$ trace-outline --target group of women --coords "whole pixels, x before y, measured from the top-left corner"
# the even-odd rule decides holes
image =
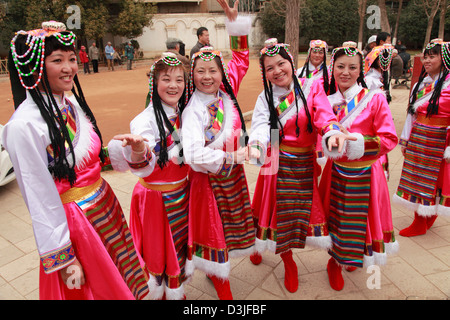
[[[41,262],[40,299],[185,299],[185,286],[196,270],[202,270],[212,282],[220,299],[233,299],[229,282],[230,258],[247,255],[255,266],[262,261],[262,254],[266,249],[281,256],[285,269],[285,286],[290,293],[298,289],[298,269],[291,252],[308,244],[329,250],[327,270],[331,287],[340,291],[344,285],[342,271],[385,262],[387,253],[396,251],[387,183],[382,158],[399,143],[383,87],[386,83],[367,88],[364,75],[371,68],[387,73],[392,46],[377,47],[367,60],[353,42],[332,51],[330,66],[326,66],[327,43],[320,40],[311,41],[306,65],[297,71],[287,45],[270,38],[259,54],[264,90],[257,98],[249,134],[236,96],[249,65],[248,35],[251,27],[249,18],[238,16],[236,3],[231,9],[225,0],[218,0],[227,15],[226,27],[230,36],[232,58],[226,66],[220,51],[208,46],[193,55],[189,76],[175,55],[166,52],[152,65],[149,75],[149,105],[130,123],[130,133],[118,134],[104,149],[100,131],[78,83],[74,33],[65,31],[63,23],[44,22],[42,29],[18,32],[11,43],[11,54],[18,76],[16,85],[26,91],[26,98],[4,128],[2,140],[11,157],[22,194],[30,212]],[[416,219],[405,235],[422,234],[431,226],[437,213],[448,214],[449,201],[449,159],[449,107],[445,100],[448,86],[448,43],[433,41],[424,52],[424,69],[411,97],[406,124],[402,134],[405,158],[405,167],[397,194],[398,198],[414,207]],[[133,193],[128,224],[113,192],[100,173],[103,166],[110,164],[117,171],[130,171],[138,177]],[[261,167],[255,191],[251,200],[243,164],[245,160]],[[326,162],[324,169],[318,164],[319,153]],[[423,174],[430,178],[424,183],[416,183]],[[431,169],[423,163],[434,162]]]

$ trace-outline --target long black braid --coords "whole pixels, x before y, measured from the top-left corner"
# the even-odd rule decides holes
[[[440,75],[429,101],[427,109],[427,118],[438,113],[439,104],[439,100],[443,84],[449,72],[442,63],[441,68]],[[418,80],[418,81],[413,90],[410,97],[407,112],[412,115],[415,113],[414,108],[414,104],[417,98],[417,93],[420,86],[427,74],[423,66]],[[424,56],[430,54],[441,55],[441,45],[437,44],[432,48],[424,51]]]
[[[76,182],[75,163],[75,155],[73,146],[61,112],[52,92],[48,79],[45,64],[44,65],[42,72],[42,78],[40,86],[33,89],[28,90],[33,100],[36,104],[42,117],[48,126],[50,140],[54,155],[54,160],[48,164],[48,170],[54,177],[60,181],[66,178],[72,186]],[[84,112],[89,116],[95,130],[101,139],[100,133],[96,124],[95,118],[92,113],[85,100],[78,82],[78,78],[75,76],[74,80],[79,92],[81,96],[71,89]],[[75,52],[73,45],[69,46],[63,45],[54,37],[47,37],[45,43],[45,57],[49,56],[54,50],[71,51]],[[21,55],[29,48],[25,43],[27,39],[27,35],[19,35],[16,40],[15,45],[16,52]],[[31,87],[36,81],[33,74],[28,76],[21,76],[25,85]],[[30,72],[30,64],[25,65],[19,65],[20,70],[26,73]],[[68,162],[65,144],[68,145],[72,160],[72,165]],[[20,81],[11,79],[12,87],[21,86]],[[101,159],[104,159],[101,151]],[[66,34],[64,31],[60,33]],[[35,64],[32,61],[31,65]]]
[[[267,78],[265,73],[265,69],[266,68],[262,67],[262,73],[265,97],[268,104],[269,110],[269,120],[271,131],[279,129],[280,134],[279,135],[280,141],[284,136],[284,129],[279,119],[278,114],[276,108],[274,104],[273,91],[273,85]],[[308,107],[306,98],[301,88],[297,78],[292,60],[290,56],[283,47],[280,47],[279,52],[280,56],[286,59],[290,62],[292,71],[292,75],[296,97],[300,97],[303,103],[304,108],[308,119],[307,131],[311,133],[313,132],[312,120],[310,112]],[[296,132],[297,138],[300,133],[300,129],[298,123],[298,114],[299,110],[298,103],[298,98],[295,99],[296,109]],[[264,61],[265,55],[260,56],[260,65],[264,67]]]

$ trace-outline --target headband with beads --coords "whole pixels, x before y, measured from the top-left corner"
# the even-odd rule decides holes
[[[390,68],[392,62],[394,50],[394,46],[391,44],[387,44],[387,43],[382,45],[374,47],[371,52],[369,52],[365,59],[365,66],[364,73],[367,74],[374,61],[379,57],[380,67],[382,71],[388,71]],[[387,57],[383,56],[386,52],[388,53]]]
[[[62,44],[66,46],[72,46],[76,38],[75,34],[71,31],[67,34],[60,33],[66,31],[66,27],[63,23],[54,21],[42,22],[42,29],[38,29],[27,31],[18,31],[13,38],[10,45],[12,57],[19,76],[20,81],[23,87],[28,90],[35,89],[40,82],[42,77],[45,55],[45,41],[47,37],[53,36]],[[21,35],[27,36],[26,45],[28,46],[28,50],[22,54],[18,54],[15,45],[17,38]],[[32,75],[39,67],[39,75],[33,86],[27,86],[24,84],[23,77],[28,77]],[[28,73],[21,71],[20,67],[25,65],[30,65],[30,71]],[[32,65],[35,55],[36,57],[34,65]]]
[[[182,63],[177,57],[175,53],[171,52],[163,52],[160,59],[156,60],[152,66],[150,70],[149,77],[149,88],[150,102],[151,100],[153,95],[154,83],[154,71],[157,63],[161,61],[165,63],[167,65],[173,67],[177,66],[182,64]]]
[[[293,57],[288,48],[289,44],[282,43],[278,43],[277,38],[271,38],[266,40],[264,44],[264,48],[260,50],[260,56],[261,58],[264,54],[270,57],[276,56],[275,55],[279,54],[280,48],[284,48],[286,52],[290,58],[292,64],[294,64],[294,60]],[[263,67],[261,59],[260,60],[260,67],[261,75],[263,75]]]
[[[433,48],[437,45],[441,45],[441,57],[443,64],[444,65],[446,69],[450,71],[450,44],[449,42],[445,42],[441,39],[432,39],[427,45],[424,50],[424,52]]]
[[[364,56],[362,52],[357,48],[357,44],[352,41],[348,41],[343,43],[342,47],[338,47],[334,49],[333,50],[331,56],[329,70],[333,71],[335,56],[335,55],[338,51],[343,50],[347,56],[352,57],[360,53],[361,57],[365,57]],[[362,65],[364,71],[365,68],[365,63],[364,58],[362,59],[363,67]]]
[[[321,40],[311,40],[309,46],[308,53],[308,57],[312,51],[316,49],[324,49],[325,53],[327,53],[328,49],[328,45],[325,41]]]
[[[189,95],[190,97],[193,93],[194,87],[193,74],[195,61],[198,57],[204,61],[208,62],[213,60],[214,58],[219,57],[221,62],[223,71],[228,82],[231,85],[226,65],[223,58],[221,51],[217,50],[210,46],[205,46],[200,49],[200,51],[192,55],[190,72],[189,89]]]

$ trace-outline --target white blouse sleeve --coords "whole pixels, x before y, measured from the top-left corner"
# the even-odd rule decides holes
[[[252,118],[251,128],[251,132],[249,140],[249,146],[254,147],[259,149],[261,153],[261,157],[259,163],[264,163],[264,161],[269,143],[271,138],[270,131],[271,133],[270,124],[270,113],[263,91],[258,97],[255,106]]]
[[[48,169],[48,162],[46,148],[49,143],[49,139],[44,132],[39,130],[31,121],[15,119],[5,125],[2,137],[3,145],[8,152],[12,161],[18,184],[30,213],[38,251],[43,262],[71,247],[71,241],[65,211],[52,176]],[[56,268],[44,269],[48,273],[58,270],[72,263],[74,256],[70,261],[66,261]]]

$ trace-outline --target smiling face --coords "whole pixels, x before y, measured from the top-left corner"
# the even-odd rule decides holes
[[[425,53],[422,59],[422,62],[426,72],[432,77],[440,73],[442,66],[442,62],[441,55],[439,52],[435,52],[432,50],[428,51],[430,52]]]
[[[310,57],[310,61],[313,66],[317,68],[322,62],[323,64],[325,54],[324,53],[324,49],[320,48],[314,48],[311,50]]]
[[[282,57],[279,53],[274,56],[264,56],[264,69],[267,79],[272,83],[278,86],[283,88],[290,89],[291,82],[293,81],[293,73],[291,64],[289,60]]]
[[[333,71],[333,75],[338,86],[340,91],[344,92],[355,84],[360,74],[361,70],[361,58],[358,54],[351,57],[344,54],[336,59],[334,64]]]
[[[222,82],[223,76],[221,69],[217,63],[216,58],[210,61],[205,61],[200,58],[197,58],[195,64],[193,72],[194,78],[194,83],[197,89],[204,93],[211,94],[216,94],[218,91]]]
[[[73,79],[78,71],[77,57],[74,51],[68,51],[56,50],[46,57],[44,62],[47,74],[48,81],[53,94],[62,95],[66,91],[70,91],[73,86]]]
[[[157,91],[159,96],[163,102],[172,107],[176,108],[185,88],[185,81],[183,69],[180,67],[169,67],[162,71],[158,76],[156,81]]]

